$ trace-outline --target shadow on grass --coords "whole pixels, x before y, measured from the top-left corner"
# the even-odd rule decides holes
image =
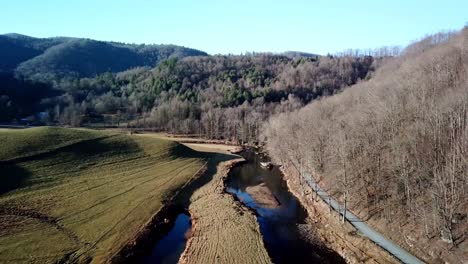
[[[1,174],[0,179],[1,184],[0,185],[0,195],[14,190],[24,185],[25,180],[31,176],[29,172],[23,168],[19,166],[14,163],[8,162],[0,162],[0,170]]]
[[[111,137],[102,137],[93,139],[81,141],[73,144],[50,151],[29,156],[22,157],[6,161],[0,161],[0,195],[28,185],[26,180],[31,177],[35,177],[27,170],[22,168],[19,164],[26,162],[43,160],[51,158],[60,160],[67,164],[67,161],[74,160],[78,161],[82,160],[84,162],[78,166],[82,169],[95,163],[89,161],[97,160],[97,156],[110,156],[119,153],[128,153],[141,151],[141,148],[132,140],[105,140]],[[40,180],[35,183],[41,182]]]
[[[113,143],[102,142],[103,140],[117,136],[115,135],[111,136],[108,136],[90,139],[85,140],[74,143],[45,152],[20,157],[9,160],[5,160],[5,162],[16,163],[38,160],[48,158],[54,156],[58,154],[67,153],[72,153],[79,157],[83,157],[87,155],[90,155],[108,151],[117,148],[115,147],[124,148],[128,148],[134,146],[138,147],[136,143],[132,144],[128,142],[119,142],[122,146],[114,145],[118,143],[112,142]]]

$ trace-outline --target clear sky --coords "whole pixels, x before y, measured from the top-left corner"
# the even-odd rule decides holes
[[[38,37],[67,36],[135,43],[175,44],[202,50],[211,54],[228,53],[238,54],[248,51],[262,51],[279,52],[291,50],[322,54],[339,52],[348,48],[373,48],[385,45],[405,45],[427,34],[445,30],[461,29],[468,21],[468,0],[445,0],[441,1],[423,0],[340,0],[224,0],[58,0],[0,0],[1,13],[0,20],[0,33],[19,33]]]

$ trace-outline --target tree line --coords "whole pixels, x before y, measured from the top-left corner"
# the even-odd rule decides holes
[[[245,56],[201,56],[167,60],[154,68],[142,67],[118,73],[107,72],[92,78],[65,78],[55,79],[48,84],[61,94],[40,99],[39,103],[47,114],[47,123],[76,126],[99,124],[116,126],[143,127],[175,133],[199,134],[209,138],[245,142],[257,141],[261,123],[273,114],[294,110],[316,98],[334,94],[348,86],[370,77],[382,60],[367,56],[354,57],[350,56],[316,56],[293,58],[281,55],[269,54],[257,54]]]

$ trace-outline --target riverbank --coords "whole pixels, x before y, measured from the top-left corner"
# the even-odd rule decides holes
[[[235,147],[211,142],[202,143],[198,140],[183,143],[196,150],[207,152],[214,156],[209,161],[209,168],[201,178],[205,182],[193,187],[193,194],[185,198],[192,221],[192,229],[185,249],[180,259],[180,263],[209,263],[213,262],[222,263],[226,262],[231,263],[259,263],[271,262],[265,247],[261,231],[253,211],[248,209],[225,192],[224,182],[230,169],[244,159],[231,154]],[[335,211],[330,212],[327,205],[319,199],[312,202],[312,190],[309,188],[304,191],[308,194],[304,197],[300,196],[301,189],[296,179],[294,170],[287,168],[282,170],[289,190],[293,193],[307,210],[309,216],[304,224],[297,225],[301,236],[311,244],[337,252],[349,263],[399,263],[393,257],[365,237],[360,236],[353,226],[348,223],[342,225],[338,215]],[[141,134],[147,136],[160,138],[162,134]]]
[[[230,194],[225,192],[224,182],[230,169],[237,164],[245,160],[239,156],[230,153],[236,151],[239,147],[214,144],[184,143],[184,145],[205,154],[207,162],[202,170],[172,197],[167,198],[166,204],[141,230],[139,234],[134,240],[129,242],[121,252],[111,260],[115,263],[141,262],[154,245],[158,241],[171,229],[177,215],[183,211],[190,214],[192,229],[186,234],[188,238],[184,251],[179,259],[179,263],[271,263],[269,256],[263,244],[263,239],[254,213],[233,198]],[[154,137],[160,137],[157,135],[146,134],[145,136]]]
[[[207,165],[207,170],[200,178],[200,184],[192,184],[191,189],[183,200],[186,205],[191,216],[192,228],[184,251],[180,259],[179,263],[270,263],[271,261],[265,247],[261,231],[254,213],[225,192],[224,182],[231,168],[244,159],[232,154],[233,146],[222,145],[209,142],[202,144],[197,141],[192,141],[196,143],[185,143],[185,145],[199,151],[207,152],[211,157]],[[336,212],[329,212],[328,206],[320,200],[312,201],[312,189],[304,190],[307,194],[304,198],[299,195],[301,191],[299,184],[295,181],[294,172],[287,169],[283,171],[289,189],[300,201],[307,210],[309,216],[304,224],[298,225],[298,229],[304,239],[317,246],[327,248],[338,253],[349,263],[398,263],[393,257],[366,238],[359,235],[349,223],[342,225]],[[142,136],[161,137],[161,134],[142,134]]]
[[[196,190],[190,198],[189,212],[192,218],[192,227],[191,236],[188,241],[184,252],[179,262],[182,263],[271,263],[270,258],[265,248],[259,226],[253,213],[239,202],[234,199],[233,196],[225,192],[224,182],[230,169],[238,163],[243,161],[244,159],[237,156],[237,158],[226,159],[226,154],[218,153],[209,162],[206,177],[211,177],[210,181]],[[230,154],[229,157],[236,157]]]
[[[301,226],[301,230],[303,237],[310,237],[312,240],[317,239],[324,242],[327,247],[337,252],[349,263],[399,263],[395,258],[368,239],[360,235],[352,225],[346,222],[343,225],[340,221],[340,216],[334,211],[329,209],[328,205],[316,196],[310,187],[305,185],[301,187],[298,180],[298,172],[292,167],[286,166],[281,169],[283,173],[289,189],[299,200],[307,210],[309,216],[305,225]],[[303,190],[304,195],[301,194]]]
[[[207,164],[205,164],[184,186],[174,193],[172,197],[167,197],[165,203],[158,212],[154,214],[152,218],[141,228],[132,240],[128,241],[126,245],[115,255],[111,258],[111,263],[137,263],[142,262],[154,246],[154,244],[166,235],[171,230],[178,215],[185,212],[184,196],[193,189],[192,187],[205,173],[207,169]]]

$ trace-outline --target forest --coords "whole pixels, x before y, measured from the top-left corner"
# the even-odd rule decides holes
[[[123,71],[131,68],[143,66],[153,67],[165,60],[171,58],[180,58],[188,56],[208,55],[204,52],[175,45],[134,44],[100,41],[90,39],[66,37],[37,38],[19,34],[0,35],[0,73],[14,73],[21,78],[45,81],[52,81],[65,78],[75,78],[94,77],[107,71],[116,72]]]
[[[302,170],[312,172],[315,178],[343,204],[359,214],[363,218],[381,227],[383,232],[410,248],[415,244],[419,254],[433,257],[448,244],[451,254],[463,251],[466,247],[468,195],[468,27],[457,33],[441,33],[430,36],[407,47],[401,55],[390,60],[377,69],[370,80],[356,84],[337,95],[316,100],[301,109],[271,117],[262,128],[262,137],[271,156],[278,164],[292,164]]]
[[[54,92],[44,97],[31,96],[25,92],[24,96],[37,100],[32,104],[22,105],[13,94],[14,89],[3,88],[1,106],[3,110],[1,120],[6,121],[21,117],[18,113],[35,114],[39,109],[47,113],[44,123],[76,126],[90,125],[147,127],[159,131],[164,130],[172,133],[199,134],[208,138],[247,142],[257,141],[261,123],[273,114],[294,110],[316,98],[334,94],[348,86],[370,77],[383,59],[375,59],[370,56],[320,56],[293,58],[281,55],[265,54],[239,56],[200,56],[165,60],[155,68],[141,67],[117,73],[106,72],[93,78],[59,78],[48,82],[28,79],[21,81],[30,86],[44,85]]]

